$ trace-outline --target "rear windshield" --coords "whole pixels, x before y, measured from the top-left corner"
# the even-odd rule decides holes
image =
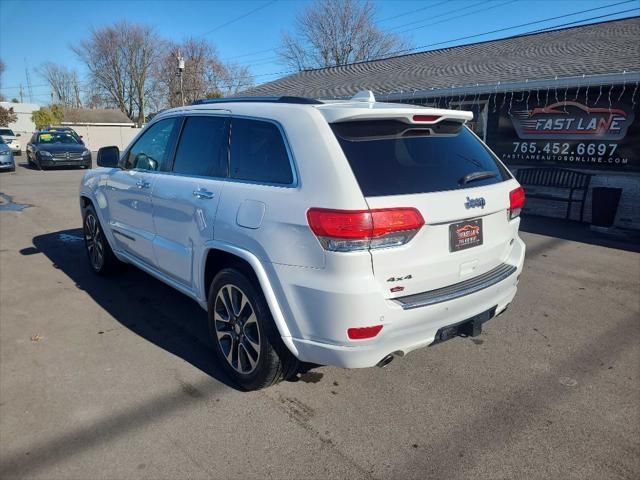
[[[8,129],[0,129],[0,135],[9,136],[14,136],[14,132],[12,130]]]
[[[380,196],[425,193],[474,187],[494,184],[509,179],[510,175],[481,142],[465,127],[456,122],[441,122],[431,129],[417,128],[399,121],[382,120],[335,123],[331,126],[365,196]]]

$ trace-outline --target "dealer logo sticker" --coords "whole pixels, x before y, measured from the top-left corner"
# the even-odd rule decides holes
[[[562,101],[543,107],[537,107],[530,110],[514,110],[510,115],[518,136],[522,139],[554,139],[577,140],[581,139],[614,140],[620,140],[624,138],[634,118],[633,112],[627,112],[620,108],[598,107],[590,107],[575,101]]]

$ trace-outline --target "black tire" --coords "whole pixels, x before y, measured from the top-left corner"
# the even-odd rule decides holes
[[[225,268],[217,274],[210,285],[208,297],[208,313],[210,333],[218,359],[226,372],[238,386],[247,391],[262,389],[289,378],[297,373],[298,361],[283,343],[261,289],[251,275],[234,268]],[[224,298],[231,304],[230,308],[239,312],[230,315]],[[243,294],[248,301],[243,309],[239,309]],[[225,314],[230,320],[221,321]],[[255,315],[255,322],[252,318],[251,310]],[[251,346],[258,344],[258,349]],[[233,336],[232,332],[235,336],[235,348]],[[229,353],[230,360],[226,359]]]
[[[83,210],[83,228],[85,243],[85,249],[87,253],[89,264],[94,272],[100,275],[108,275],[120,271],[123,265],[117,258],[113,252],[105,236],[97,215],[93,206],[89,205]]]

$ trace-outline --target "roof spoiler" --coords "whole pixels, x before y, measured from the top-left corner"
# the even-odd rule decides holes
[[[335,112],[324,110],[325,117],[329,123],[369,120],[394,120],[418,126],[423,125],[427,127],[431,125],[435,125],[445,121],[459,123],[463,124],[473,119],[473,112],[469,111],[436,109],[426,109],[423,107],[415,107],[409,106],[405,107],[378,109],[369,109],[364,104],[362,109],[347,110],[342,112],[338,111]]]

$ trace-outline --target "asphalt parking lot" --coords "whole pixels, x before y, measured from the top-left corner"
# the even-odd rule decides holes
[[[612,242],[609,247],[567,239],[580,236],[581,229],[568,236],[556,223],[527,219],[523,236],[529,252],[517,297],[508,312],[488,323],[479,338],[454,340],[413,353],[383,369],[349,370],[321,367],[301,375],[298,381],[247,394],[231,388],[214,360],[206,328],[206,315],[194,302],[133,267],[111,280],[92,275],[83,251],[77,193],[82,170],[33,171],[18,165],[16,174],[0,174],[0,312],[0,477],[5,478],[87,479],[180,478],[439,478],[531,478],[628,479],[640,477],[640,255],[636,244]]]

